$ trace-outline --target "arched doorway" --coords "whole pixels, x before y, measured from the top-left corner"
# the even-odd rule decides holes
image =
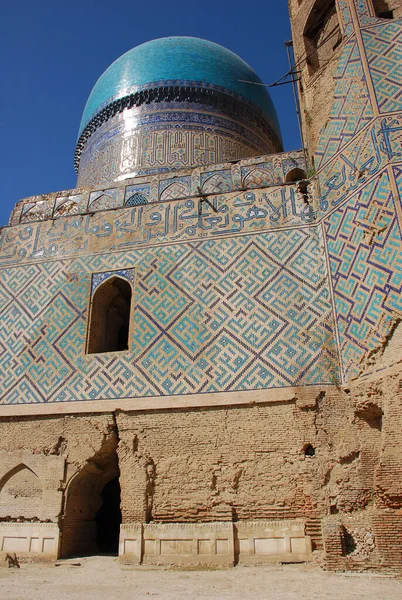
[[[107,442],[99,453],[95,454],[77,474],[71,480],[67,489],[64,514],[61,520],[61,545],[60,554],[62,558],[70,556],[83,556],[103,553],[117,555],[121,520],[119,472],[116,449],[118,441],[113,439]]]

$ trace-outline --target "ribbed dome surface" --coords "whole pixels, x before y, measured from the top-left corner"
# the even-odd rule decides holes
[[[280,139],[280,131],[276,112],[270,97],[264,86],[245,83],[241,80],[261,83],[260,78],[248,64],[231,51],[213,42],[191,37],[167,37],[150,41],[130,50],[116,60],[100,77],[92,90],[85,107],[80,125],[79,136],[85,127],[98,112],[113,102],[143,89],[166,84],[190,82],[194,85],[210,86],[231,92],[252,102],[262,110]]]

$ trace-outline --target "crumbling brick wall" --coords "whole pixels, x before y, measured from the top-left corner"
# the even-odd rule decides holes
[[[324,538],[324,565],[332,569],[401,568],[400,550],[397,544],[401,507],[400,426],[399,410],[401,377],[395,376],[374,384],[356,382],[346,392],[332,385],[325,388],[307,387],[296,389],[293,400],[240,406],[178,409],[55,417],[1,419],[0,424],[0,449],[9,456],[18,451],[43,460],[60,457],[65,461],[64,476],[60,479],[56,471],[52,485],[60,490],[59,521],[62,531],[62,553],[94,550],[94,514],[99,506],[99,493],[108,480],[120,472],[122,523],[149,522],[196,522],[304,518],[315,549],[320,549]]]
[[[178,521],[200,521],[288,517],[302,514],[307,501],[305,488],[308,484],[310,470],[302,465],[306,460],[303,450],[305,442],[316,442],[313,423],[300,418],[293,402],[275,405],[260,405],[250,408],[224,408],[193,411],[166,411],[148,414],[117,414],[117,421],[120,439],[119,451],[123,496],[123,516],[136,519],[140,517],[161,522]],[[295,473],[301,474],[299,478],[294,477]],[[143,494],[137,494],[142,487]]]
[[[22,518],[56,522],[62,508],[62,493],[71,477],[82,469],[86,463],[104,444],[107,439],[114,435],[114,423],[111,415],[93,415],[85,416],[0,418],[0,518]],[[12,503],[8,501],[12,491],[14,496]]]
[[[402,527],[401,523],[402,507],[402,469],[401,458],[402,444],[400,434],[402,426],[401,407],[402,391],[402,374],[396,371],[368,380],[360,379],[352,380],[349,395],[353,414],[348,442],[340,452],[338,462],[333,468],[330,476],[331,488],[329,497],[332,516],[323,519],[324,542],[326,553],[325,560],[328,568],[341,569],[383,568],[400,573],[402,566]]]

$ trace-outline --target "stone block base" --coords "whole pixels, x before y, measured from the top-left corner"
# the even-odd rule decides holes
[[[52,560],[57,558],[59,547],[59,529],[57,523],[16,523],[0,522],[0,552],[7,554],[17,554],[19,558],[24,556],[36,558]]]
[[[125,524],[120,526],[119,549],[119,556],[124,562],[137,563],[141,563],[143,550],[143,524],[139,523],[133,523],[131,524]]]
[[[270,521],[238,522],[234,524],[235,544],[235,553],[238,562],[248,564],[264,562],[304,562],[311,559],[312,546],[310,537],[305,535],[305,522],[301,520],[288,520],[284,521]]]
[[[301,520],[285,520],[287,521],[224,522],[193,524],[170,523],[166,524],[126,524],[121,526],[120,534],[119,557],[125,562],[164,565],[204,565],[231,566],[238,562],[244,563],[277,562],[304,562],[311,558],[311,540],[305,533],[305,523]]]

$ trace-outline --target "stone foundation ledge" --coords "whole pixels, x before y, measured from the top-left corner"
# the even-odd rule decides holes
[[[238,562],[245,564],[272,562],[304,562],[310,560],[312,550],[310,537],[305,535],[305,522],[301,520],[280,521],[226,522],[191,524],[175,523],[145,524],[135,523],[122,525],[120,531],[119,557],[124,562],[160,565],[195,565],[232,566]]]
[[[58,558],[60,534],[58,525],[55,523],[40,523],[24,522],[20,523],[12,522],[0,522],[0,552],[1,556],[8,554],[17,554],[18,558],[30,557],[43,560],[53,560]]]
[[[267,562],[305,562],[311,560],[312,549],[311,538],[305,534],[305,520],[299,519],[297,520],[255,521],[251,522],[241,521],[234,524],[235,552],[239,563],[245,564]]]

